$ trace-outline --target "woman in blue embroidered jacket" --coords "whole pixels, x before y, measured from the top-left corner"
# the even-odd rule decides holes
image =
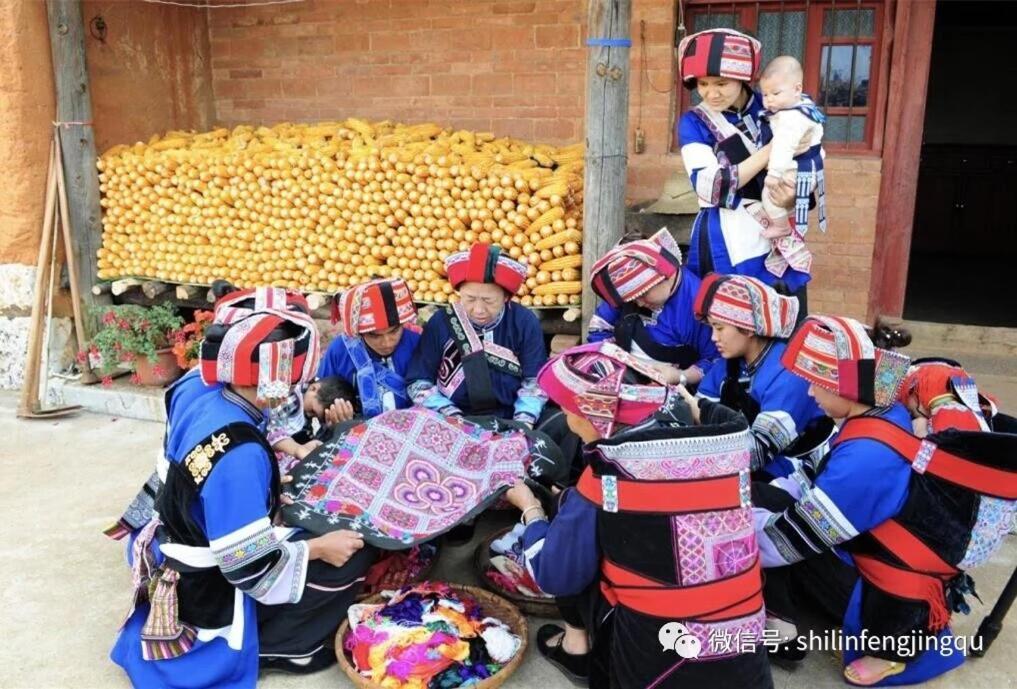
[[[939,486],[919,472],[936,473],[935,465],[918,468],[922,456],[906,458],[894,449],[894,437],[913,438],[908,410],[896,400],[909,363],[908,357],[874,347],[862,325],[850,318],[822,317],[807,319],[789,344],[782,361],[787,368],[810,383],[810,393],[830,417],[843,421],[840,431],[811,488],[792,493],[783,509],[755,507],[755,519],[763,566],[795,570],[832,551],[861,574],[847,599],[842,600],[845,641],[864,635],[889,641],[882,647],[844,645],[844,676],[850,684],[870,686],[906,685],[923,682],[960,665],[964,659],[954,642],[949,626],[950,610],[964,609],[963,594],[970,589],[970,579],[961,572],[939,579],[910,569],[906,564],[911,555],[900,549],[901,535],[940,557],[960,562],[967,542],[963,537],[978,509],[978,496],[958,486]],[[813,577],[800,577],[797,588],[823,585]]]
[[[695,318],[692,307],[701,282],[693,273],[682,270],[680,248],[665,227],[648,239],[620,243],[595,263],[591,271],[593,289],[603,300],[590,322],[588,340],[594,343],[612,337],[625,351],[657,361],[665,380],[670,384],[697,385],[719,357],[711,338],[710,328]]]
[[[532,428],[540,418],[547,399],[536,383],[536,375],[548,358],[538,319],[531,311],[510,300],[526,277],[525,267],[502,253],[500,246],[477,243],[468,251],[450,255],[445,264],[449,281],[458,292],[459,301],[447,309],[436,312],[425,325],[417,353],[408,370],[409,392],[414,402],[447,415],[490,415],[518,421]]]
[[[280,476],[264,434],[263,409],[288,395],[294,384],[312,379],[318,363],[318,333],[312,319],[305,314],[266,308],[208,328],[201,355],[201,376],[208,386],[185,407],[174,405],[165,451],[170,462],[165,483],[155,500],[159,517],[148,524],[133,544],[135,603],[111,654],[136,687],[254,688],[260,667],[302,673],[319,670],[335,662],[333,649],[323,644],[330,639],[354,596],[373,555],[358,533],[336,532],[315,539],[293,529],[272,526],[278,503]]]
[[[768,221],[761,203],[762,185],[769,158],[770,146],[757,147],[760,128],[761,98],[748,85],[759,69],[762,47],[758,40],[733,30],[714,29],[687,36],[679,46],[680,71],[683,86],[696,90],[703,101],[680,117],[677,133],[682,159],[701,208],[693,225],[688,266],[701,278],[711,272],[748,275],[779,288],[782,292],[799,296],[802,303],[801,314],[806,314],[805,287],[810,278],[806,262],[789,267],[778,277],[765,266],[772,244],[761,234]],[[795,186],[786,180],[771,187],[772,198],[778,205],[790,208],[795,204]]]
[[[709,324],[721,355],[727,363],[714,366],[697,390],[697,396],[719,402],[745,414],[751,425],[754,438],[753,471],[762,471],[771,479],[806,481],[814,474],[816,464],[826,453],[834,425],[809,395],[807,383],[789,372],[781,365],[781,357],[786,348],[786,339],[793,331],[798,313],[797,299],[780,295],[759,281],[748,277],[711,274],[703,281],[694,307],[697,317]]]
[[[339,297],[338,306],[341,333],[331,342],[322,359],[318,373],[319,377],[340,376],[356,388],[365,418],[370,418],[388,410],[411,407],[412,402],[408,393],[406,376],[421,336],[415,325],[416,313],[412,295],[406,282],[399,278],[374,280],[348,289]],[[330,415],[333,421],[347,420],[351,414],[337,414],[334,409]]]
[[[521,510],[526,527],[522,537],[527,568],[543,591],[556,595],[567,628],[546,624],[537,634],[538,650],[576,684],[625,689],[686,686],[749,687],[764,689],[773,685],[765,652],[758,644],[764,619],[761,578],[749,504],[749,432],[743,417],[723,406],[704,401],[700,425],[695,425],[687,402],[661,383],[658,370],[607,341],[574,348],[551,360],[537,378],[552,400],[561,406],[573,431],[584,439],[587,465],[577,487],[561,494],[557,513],[549,523],[540,504],[525,483],[517,483],[506,497]]]

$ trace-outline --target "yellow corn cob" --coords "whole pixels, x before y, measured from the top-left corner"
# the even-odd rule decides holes
[[[579,281],[558,281],[539,285],[531,291],[535,295],[544,296],[562,294],[570,295],[575,294],[581,294],[582,290],[582,283]]]
[[[549,156],[540,152],[536,152],[532,155],[532,159],[536,161],[540,165],[543,167],[549,168],[554,165],[554,160]]]
[[[582,234],[579,230],[571,229],[567,229],[540,240],[534,247],[539,251],[552,248],[556,246],[562,245],[569,241],[580,242],[582,239]],[[537,226],[538,231],[540,226]]]
[[[358,133],[364,137],[371,137],[374,133],[374,128],[367,121],[356,118],[347,118],[344,123],[346,127]]]
[[[556,258],[541,263],[537,266],[539,270],[550,272],[567,268],[579,268],[582,264],[582,255],[567,255]]]
[[[554,195],[563,196],[567,195],[569,192],[568,182],[564,180],[553,177],[551,182],[537,190],[535,197],[542,199],[547,199]]]
[[[550,225],[556,220],[564,218],[564,210],[560,207],[552,207],[552,208],[540,215],[532,222],[531,222],[527,231],[530,232],[539,231],[539,229],[545,225]]]

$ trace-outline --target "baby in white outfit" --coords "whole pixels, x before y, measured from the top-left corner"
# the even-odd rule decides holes
[[[763,207],[771,222],[762,234],[770,240],[790,233],[788,210],[774,203],[769,189],[783,178],[795,182],[799,206],[804,198],[806,215],[808,208],[808,197],[815,189],[822,170],[822,150],[813,148],[820,145],[823,137],[823,116],[809,98],[803,95],[803,70],[798,60],[790,56],[779,56],[770,62],[763,71],[759,84],[772,133],[772,142],[765,188],[762,197]],[[811,180],[803,179],[799,172],[799,161],[802,156],[818,157],[818,174],[813,174]],[[805,146],[809,147],[800,157],[795,154]],[[799,234],[804,235],[806,227],[798,227]],[[802,215],[798,213],[797,221],[801,225]],[[821,222],[825,226],[825,218],[821,212]],[[807,184],[809,188],[798,188]]]

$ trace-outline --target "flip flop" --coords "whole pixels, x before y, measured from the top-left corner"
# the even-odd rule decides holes
[[[893,661],[884,661],[886,664],[883,671],[864,675],[860,670],[862,657],[856,660],[846,666],[844,670],[844,677],[846,682],[854,686],[873,686],[887,678],[902,673],[906,667],[905,663]]]

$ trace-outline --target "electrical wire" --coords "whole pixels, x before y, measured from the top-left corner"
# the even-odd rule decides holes
[[[645,20],[641,20],[640,25],[640,50],[641,54],[640,61],[641,81],[643,78],[653,91],[663,94],[670,93],[672,89],[669,85],[666,89],[659,89],[655,86],[650,78],[647,64],[646,53]],[[640,99],[640,110],[641,112],[642,94],[642,89],[640,85],[639,95]],[[671,69],[673,78],[673,59]]]
[[[261,0],[254,2],[249,2],[222,4],[200,3],[177,2],[172,0],[142,0],[145,2],[153,4],[160,4],[183,7],[202,9],[241,8],[274,5],[290,4],[304,2],[306,0]]]

